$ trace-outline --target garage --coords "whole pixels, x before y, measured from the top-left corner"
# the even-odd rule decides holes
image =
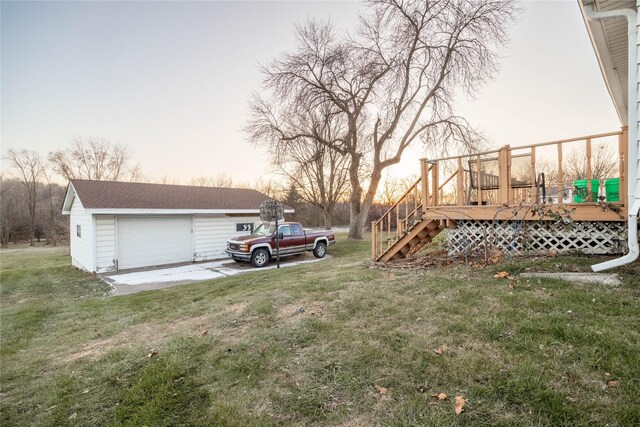
[[[62,213],[70,217],[70,252],[72,265],[85,271],[103,273],[137,268],[191,262],[226,259],[226,241],[249,233],[260,220],[260,206],[269,196],[252,189],[192,186],[73,179],[69,183],[65,197]],[[285,205],[284,214],[294,213],[293,209]]]
[[[192,219],[188,217],[165,217],[155,218],[151,217],[133,218],[117,217],[117,239],[118,245],[117,249],[118,269],[125,269],[184,262],[193,261],[192,236]]]

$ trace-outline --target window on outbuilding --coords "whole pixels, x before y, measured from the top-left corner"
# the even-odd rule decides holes
[[[76,227],[76,231],[77,237],[81,237],[81,226],[79,223]]]

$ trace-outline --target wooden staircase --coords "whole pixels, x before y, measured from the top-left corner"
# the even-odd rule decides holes
[[[428,205],[433,202],[433,197],[428,195],[429,191],[422,191],[429,186],[422,177],[414,183],[387,211],[379,220],[372,223],[372,260],[385,262],[391,260],[400,259],[409,257],[430,242],[443,230],[448,227],[455,227],[455,221],[448,219],[431,219],[423,218],[423,205]],[[422,174],[429,173],[429,169]]]
[[[439,220],[425,219],[418,222],[412,227],[400,238],[391,244],[383,253],[378,256],[377,261],[385,262],[410,257],[431,241],[443,230],[448,227],[451,228],[456,226],[454,220]]]

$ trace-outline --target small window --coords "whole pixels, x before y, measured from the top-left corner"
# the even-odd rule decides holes
[[[292,227],[294,237],[295,236],[302,236],[303,234],[302,230],[299,224],[294,224],[290,227]]]
[[[76,231],[77,237],[81,237],[81,225],[78,224],[76,228]]]
[[[283,237],[290,237],[292,236],[291,227],[287,225],[288,226],[283,226],[279,227],[279,232],[283,234]]]

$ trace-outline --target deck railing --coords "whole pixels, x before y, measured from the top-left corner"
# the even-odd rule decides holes
[[[375,259],[389,248],[426,215],[432,218],[446,206],[448,211],[466,212],[470,219],[474,219],[474,212],[505,207],[541,204],[557,206],[576,205],[574,180],[586,180],[586,192],[581,193],[580,206],[594,205],[600,201],[593,185],[596,179],[601,190],[607,178],[619,178],[619,202],[613,202],[621,204],[626,200],[626,173],[627,129],[620,131],[514,147],[506,145],[500,149],[435,159],[421,159],[421,177],[376,221],[372,223],[372,257]]]

